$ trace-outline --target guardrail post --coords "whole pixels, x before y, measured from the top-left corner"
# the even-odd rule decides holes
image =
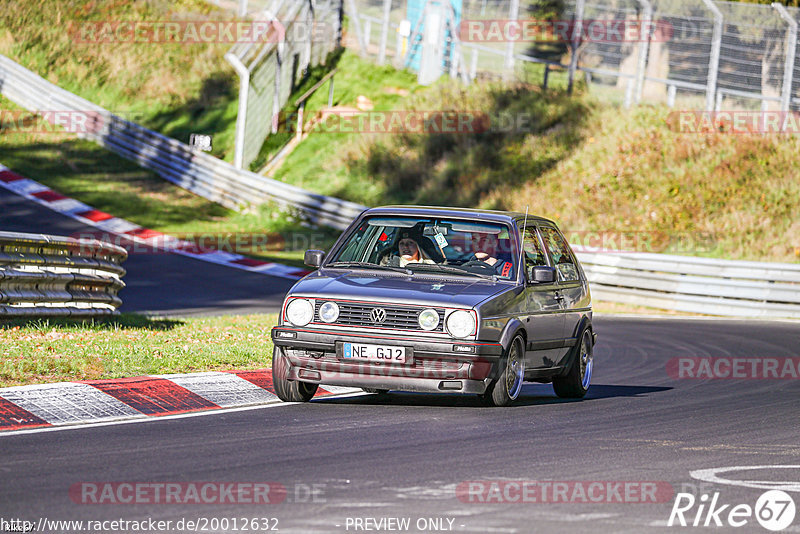
[[[391,4],[392,0],[384,0],[383,13],[379,51],[378,63],[381,65],[385,64],[389,26],[391,14]]]
[[[781,97],[781,111],[788,112],[790,108],[793,78],[794,62],[795,62],[798,30],[798,24],[791,16],[783,5],[776,2],[771,5],[779,13],[781,17],[789,26],[787,34],[786,53],[786,59],[783,78],[783,83]]]
[[[582,29],[585,5],[585,0],[577,0],[575,9],[575,13],[573,27],[573,31],[570,44],[571,48],[571,54],[568,72],[568,85],[567,92],[571,95],[573,90],[574,78],[578,62],[578,51],[582,38]]]
[[[712,44],[709,62],[706,95],[706,110],[711,112],[714,108],[719,66],[723,25],[723,16],[721,12],[712,0],[703,0],[704,4],[714,14],[714,27],[712,35]]]
[[[332,107],[333,105],[334,91],[334,77],[332,76],[330,80],[328,99],[328,108]]]
[[[649,51],[650,34],[650,30],[652,22],[652,6],[648,0],[638,0],[643,9],[643,14],[641,22],[641,29],[647,29],[647,38],[642,40],[640,44],[636,75],[636,86],[634,98],[636,105],[640,102],[642,97],[646,73],[646,69]]]
[[[675,85],[669,85],[667,95],[667,106],[671,108],[674,107],[676,98],[677,89]]]
[[[514,51],[515,43],[513,39],[509,39],[506,47],[505,62],[505,68],[504,79],[512,79],[513,77],[515,61],[514,56]],[[509,16],[509,20],[518,21],[519,17],[519,0],[510,0]]]

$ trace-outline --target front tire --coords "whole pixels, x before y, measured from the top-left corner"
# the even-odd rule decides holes
[[[274,347],[272,362],[272,370],[273,384],[276,395],[283,401],[288,402],[307,402],[313,397],[318,388],[318,384],[302,382],[288,379],[288,374],[290,365],[288,359],[284,354],[282,349],[278,347]]]
[[[521,336],[517,335],[513,340],[500,363],[500,371],[498,377],[482,397],[489,404],[495,406],[507,406],[514,402],[520,393],[524,379],[524,364],[523,360],[524,350],[524,344]]]
[[[580,343],[576,345],[577,354],[572,359],[572,363],[569,371],[566,376],[553,379],[553,387],[557,396],[563,398],[583,398],[586,394],[590,386],[593,367],[593,349],[591,332],[588,327],[584,327],[580,339]]]

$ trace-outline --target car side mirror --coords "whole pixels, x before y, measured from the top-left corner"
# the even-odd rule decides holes
[[[529,278],[529,282],[534,283],[552,283],[556,280],[556,275],[555,268],[547,266],[534,266],[531,271],[531,275]]]
[[[321,250],[307,250],[304,255],[304,263],[309,266],[319,268],[324,260],[326,253]]]

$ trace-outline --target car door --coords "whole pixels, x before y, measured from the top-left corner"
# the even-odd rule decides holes
[[[544,243],[552,264],[556,268],[558,292],[558,299],[561,306],[564,319],[562,337],[566,343],[561,355],[566,353],[575,341],[577,327],[582,315],[580,308],[585,293],[585,289],[577,263],[571,250],[563,236],[555,226],[543,224],[540,229]]]
[[[525,304],[526,314],[525,323],[528,339],[526,350],[526,367],[533,369],[549,368],[555,366],[563,345],[564,316],[559,296],[559,285],[557,281],[552,283],[533,283],[532,271],[534,266],[549,266],[540,235],[535,225],[528,225],[523,232],[524,237],[523,246],[525,261],[525,275],[526,279],[525,296]]]

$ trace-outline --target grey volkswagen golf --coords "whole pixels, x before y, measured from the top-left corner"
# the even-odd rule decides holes
[[[391,390],[476,394],[492,405],[509,406],[519,395],[524,381],[552,383],[558,397],[583,398],[590,385],[596,336],[593,330],[590,292],[584,272],[566,240],[553,221],[520,213],[453,208],[390,206],[365,210],[342,234],[328,254],[318,250],[307,250],[304,262],[318,269],[295,284],[286,296],[277,325],[272,331],[274,346],[272,367],[275,392],[284,401],[309,401],[320,384],[359,387],[369,392],[384,394]]]

